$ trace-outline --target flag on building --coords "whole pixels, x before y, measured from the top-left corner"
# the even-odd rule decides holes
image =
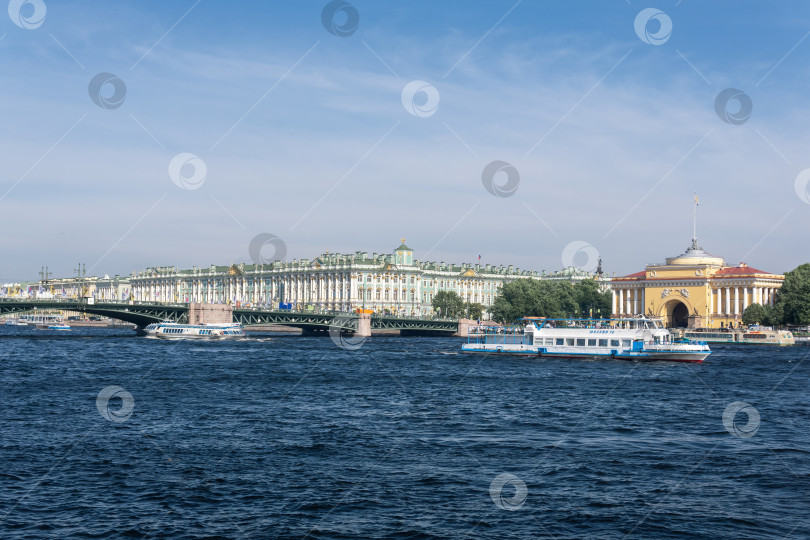
[[[481,260],[481,256],[479,253],[478,260],[480,261]]]

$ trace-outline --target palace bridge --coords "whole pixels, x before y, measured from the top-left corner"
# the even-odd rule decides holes
[[[169,320],[178,323],[187,323],[189,316],[189,304],[163,303],[94,302],[71,299],[35,300],[0,299],[0,316],[5,315],[57,310],[78,312],[107,317],[134,324],[141,328],[151,323]],[[306,332],[323,332],[333,328],[339,328],[349,332],[357,330],[360,316],[355,313],[272,310],[234,308],[232,321],[242,323],[246,328],[262,325],[272,325],[296,327]],[[459,332],[459,321],[451,319],[436,319],[383,316],[371,315],[371,331],[398,330],[403,334],[450,335]]]

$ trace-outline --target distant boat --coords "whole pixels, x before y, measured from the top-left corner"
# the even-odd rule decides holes
[[[71,330],[71,326],[64,324],[56,324],[48,326],[48,329],[53,330],[63,331],[67,331]]]
[[[775,330],[770,327],[765,327],[753,326],[746,329],[691,329],[683,332],[684,337],[691,340],[697,340],[713,343],[748,344],[765,345],[793,345],[797,342],[792,332],[784,330]]]
[[[239,339],[245,337],[246,333],[240,323],[233,323],[192,325],[168,322],[148,324],[144,329],[146,336],[162,339],[190,339],[213,340]]]

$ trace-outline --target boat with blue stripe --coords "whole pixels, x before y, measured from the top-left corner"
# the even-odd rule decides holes
[[[601,319],[550,319],[539,317],[524,317],[520,326],[475,326],[469,328],[468,342],[462,345],[462,353],[507,354],[571,358],[610,358],[640,361],[660,361],[701,362],[712,353],[706,342],[677,338],[656,319],[641,316],[633,318]]]

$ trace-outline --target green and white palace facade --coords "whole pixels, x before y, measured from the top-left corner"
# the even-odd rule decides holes
[[[295,259],[291,262],[277,261],[265,264],[235,264],[178,270],[174,267],[153,267],[130,275],[131,300],[145,302],[184,302],[229,303],[236,305],[277,307],[284,303],[295,309],[350,311],[361,309],[401,316],[422,316],[435,314],[432,305],[434,295],[440,291],[455,291],[465,302],[482,304],[487,314],[503,284],[521,278],[548,279],[575,281],[594,278],[593,274],[571,267],[552,274],[521,270],[512,266],[496,266],[477,264],[447,264],[443,262],[420,262],[414,258],[413,250],[403,243],[391,254],[356,252],[352,254],[323,254],[313,259]]]

